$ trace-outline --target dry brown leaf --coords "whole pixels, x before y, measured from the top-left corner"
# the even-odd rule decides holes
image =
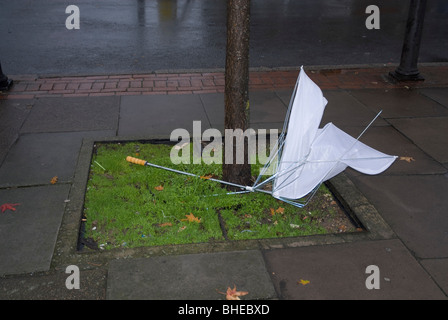
[[[398,158],[400,159],[399,160],[405,161],[409,163],[413,161],[414,161],[416,160],[412,157],[402,156]]]
[[[274,212],[278,213],[283,214],[285,209],[282,207],[280,207]]]
[[[236,286],[235,284],[233,289],[232,290],[229,286],[227,289],[226,293],[220,292],[218,290],[218,293],[227,295],[226,296],[226,300],[240,300],[239,296],[243,296],[248,294],[248,292],[244,291],[238,291],[236,290]]]
[[[181,219],[181,221],[195,222],[200,223],[201,221],[202,220],[196,217],[191,213],[188,215],[184,215],[188,218],[186,219]]]
[[[7,210],[16,211],[15,205],[16,206],[20,205],[20,203],[14,203],[16,204],[10,203],[5,203],[0,206],[0,209],[2,213],[6,211]]]
[[[164,188],[164,187],[160,185],[158,186],[157,186],[154,188],[158,191],[162,191]]]
[[[310,283],[310,281],[308,280],[299,279],[301,280],[297,281],[297,284],[300,284],[305,286],[306,285]]]
[[[213,177],[213,175],[211,174],[203,176],[199,176],[201,177],[199,178],[207,180]]]
[[[168,222],[160,224],[159,223],[159,227],[163,227],[172,226],[172,223]]]
[[[50,181],[51,184],[56,184],[58,180],[58,177],[56,176],[54,176]]]
[[[282,214],[284,213],[284,209],[283,207],[279,207],[279,208],[275,210],[276,209],[270,208],[270,212],[273,217],[276,213]]]

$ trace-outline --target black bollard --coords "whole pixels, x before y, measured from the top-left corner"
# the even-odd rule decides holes
[[[426,6],[426,0],[411,0],[407,22],[406,29],[400,62],[400,64],[395,71],[389,73],[390,76],[399,81],[415,81],[424,80],[423,76],[420,74],[417,66],[421,40],[424,19]]]
[[[13,80],[11,79],[7,79],[9,78],[5,75],[3,73],[1,65],[1,61],[0,64],[0,91],[6,91],[10,89],[13,84]]]

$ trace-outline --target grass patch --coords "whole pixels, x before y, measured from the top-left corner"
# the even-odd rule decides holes
[[[103,143],[95,145],[85,198],[83,217],[83,242],[90,248],[110,249],[120,247],[134,247],[235,240],[289,237],[351,231],[356,230],[326,187],[323,184],[309,205],[301,209],[287,204],[268,195],[256,192],[236,195],[224,195],[227,191],[218,183],[150,167],[145,167],[129,163],[125,159],[128,155],[140,158],[159,165],[204,176],[220,177],[222,166],[214,164],[171,164],[170,155],[171,145],[134,142],[127,143]],[[258,176],[259,165],[252,165],[253,175]]]

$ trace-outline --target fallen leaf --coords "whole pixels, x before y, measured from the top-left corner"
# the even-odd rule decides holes
[[[11,203],[6,203],[0,206],[0,208],[2,213],[6,211],[7,210],[16,211],[16,210],[15,206],[21,205],[18,203],[13,204]]]
[[[181,219],[181,221],[195,222],[200,223],[201,221],[202,220],[196,217],[191,213],[188,215],[184,215],[188,218],[186,219]]]
[[[98,267],[103,265],[101,264],[89,262],[86,262],[90,265]]]
[[[399,156],[399,160],[405,161],[409,163],[413,161],[414,161],[416,160],[412,157],[401,156],[400,158]]]
[[[154,188],[158,191],[160,191],[164,190],[164,187],[160,185],[158,186],[157,186]]]
[[[270,208],[270,211],[272,216],[276,214],[276,213],[283,214],[284,212],[284,208],[280,207],[279,208],[275,210],[272,208]]]
[[[300,284],[305,286],[306,285],[310,283],[310,281],[308,280],[299,279],[301,280],[297,281],[297,284]]]
[[[181,226],[183,227],[179,227],[178,232],[181,232],[187,228],[187,226]]]
[[[238,291],[236,290],[236,286],[235,284],[233,289],[232,290],[229,286],[227,289],[226,293],[220,292],[218,290],[218,293],[227,295],[226,296],[226,300],[240,300],[239,296],[243,296],[248,294],[248,292],[244,291]]]
[[[159,227],[173,226],[172,225],[172,223],[168,222],[160,224],[159,223]]]
[[[50,181],[51,184],[56,184],[58,180],[58,177],[56,176],[54,176]]]
[[[212,178],[213,176],[214,175],[210,174],[205,176],[200,176],[201,179],[205,179],[206,180]]]

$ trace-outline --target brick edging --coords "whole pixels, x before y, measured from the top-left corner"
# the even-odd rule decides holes
[[[224,72],[194,72],[192,73],[166,73],[92,76],[66,77],[43,77],[39,78],[27,77],[19,78],[9,92],[0,93],[0,99],[31,99],[39,97],[71,97],[94,96],[129,95],[172,94],[223,93],[225,84]],[[400,83],[394,84],[387,76],[393,67],[307,70],[307,72],[311,79],[324,90],[339,89],[388,88],[433,87],[443,87],[448,86],[448,80],[445,75],[448,71],[448,66],[425,66],[418,69],[425,77],[426,81]],[[250,71],[250,90],[261,90],[292,89],[296,81],[299,70]]]

